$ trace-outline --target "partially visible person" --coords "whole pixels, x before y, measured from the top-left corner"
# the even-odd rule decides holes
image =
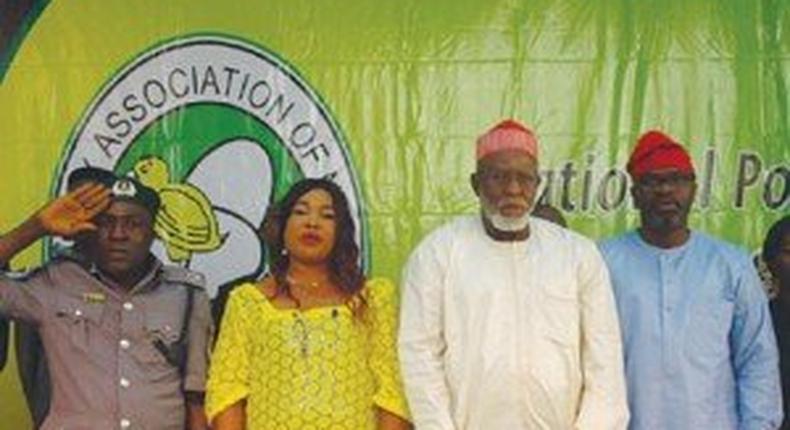
[[[476,169],[469,181],[479,200],[480,213],[457,217],[427,236],[412,253],[404,272],[399,349],[408,400],[416,427],[421,430],[493,430],[546,429],[611,430],[624,429],[628,420],[619,328],[608,273],[601,255],[591,240],[547,221],[530,216],[539,183],[537,139],[530,130],[517,122],[507,119],[476,139]]]
[[[688,217],[696,191],[695,170],[686,149],[668,135],[652,130],[641,136],[628,161],[627,169],[633,181],[631,193],[642,220],[637,229],[603,242],[601,246],[611,274],[622,328],[631,430],[715,429],[719,430],[776,429],[783,419],[778,369],[778,356],[765,294],[748,254],[737,247],[689,228]]]
[[[1,372],[4,368],[7,360],[8,340],[9,327],[8,320],[4,318],[0,317],[0,370]]]
[[[0,239],[0,264],[6,263],[19,252],[48,234],[73,238],[80,255],[57,258],[22,277],[0,276],[0,313],[31,324],[38,330],[46,353],[52,387],[50,409],[42,426],[43,430],[76,429],[140,428],[161,430],[206,429],[202,403],[211,332],[210,310],[201,275],[178,267],[165,266],[149,252],[153,237],[153,220],[160,203],[156,193],[133,179],[117,177],[111,172],[94,168],[82,168],[70,173],[68,181],[82,183],[63,196],[56,198]]]
[[[10,327],[9,320],[0,315],[0,372],[4,369],[7,361],[9,345],[9,335]],[[7,267],[5,267],[1,270],[7,270]]]
[[[269,274],[259,281],[241,285],[230,293],[212,360],[207,392],[207,412],[214,430],[257,429],[300,430],[304,429],[395,430],[411,428],[396,356],[397,293],[393,284],[385,279],[366,279],[361,269],[354,225],[345,195],[335,183],[324,179],[305,179],[294,185],[280,203],[270,211],[261,233],[266,244],[269,258]]]
[[[48,368],[44,346],[35,324],[18,320],[13,322],[14,348],[19,379],[34,428],[38,429],[42,426],[49,412],[52,386]]]
[[[780,368],[784,410],[786,415],[780,430],[790,430],[790,420],[787,416],[790,405],[790,216],[786,215],[775,223],[768,231],[762,249],[762,257],[770,274],[776,296],[769,302],[780,355]]]
[[[537,204],[532,211],[532,216],[546,220],[558,225],[564,228],[567,228],[567,221],[559,210],[553,206],[549,204],[543,203],[545,204]]]

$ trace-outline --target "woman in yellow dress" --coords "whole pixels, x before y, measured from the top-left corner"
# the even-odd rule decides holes
[[[320,179],[306,179],[294,185],[264,224],[263,235],[269,251],[270,274],[258,282],[239,285],[230,295],[211,362],[207,389],[206,410],[214,430],[246,429],[299,430],[313,429],[382,430],[411,428],[400,376],[395,344],[397,324],[397,297],[393,283],[384,279],[365,279],[360,266],[354,226],[345,196],[335,183]]]

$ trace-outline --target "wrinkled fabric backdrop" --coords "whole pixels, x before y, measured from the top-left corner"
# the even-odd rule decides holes
[[[787,211],[790,198],[790,3],[786,0],[614,0],[454,1],[284,0],[216,2],[200,0],[146,1],[0,1],[0,194],[3,198],[1,231],[7,231],[60,190],[63,176],[77,166],[91,164],[134,173],[155,185],[175,211],[174,234],[158,241],[154,249],[163,259],[210,273],[212,296],[241,278],[260,276],[266,254],[254,233],[267,207],[298,177],[330,175],[350,194],[369,273],[396,278],[410,251],[426,233],[453,215],[476,211],[477,203],[468,183],[476,136],[502,118],[514,117],[533,127],[540,139],[543,199],[563,210],[573,228],[597,239],[634,227],[639,219],[630,199],[624,165],[637,136],[648,128],[662,128],[688,146],[696,165],[700,187],[691,223],[697,228],[756,251],[768,226]],[[12,363],[0,376],[0,428],[23,428],[29,423]],[[14,269],[45,260],[61,242],[49,240],[18,257]],[[165,173],[157,178],[141,167],[152,159]]]

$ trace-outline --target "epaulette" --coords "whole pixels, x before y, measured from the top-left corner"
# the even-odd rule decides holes
[[[192,287],[203,289],[205,289],[206,283],[205,277],[203,274],[185,268],[174,266],[162,266],[162,278],[164,281],[181,284]]]

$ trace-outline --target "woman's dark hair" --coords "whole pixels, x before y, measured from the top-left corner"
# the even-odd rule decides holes
[[[787,215],[782,218],[772,225],[767,234],[763,244],[762,255],[765,262],[768,263],[774,260],[780,253],[782,243],[782,239],[790,233],[790,215]]]
[[[273,205],[267,213],[260,233],[268,251],[269,270],[276,282],[278,295],[283,294],[298,303],[291,293],[291,287],[287,277],[290,259],[289,254],[285,252],[284,235],[286,225],[296,203],[304,195],[311,191],[318,189],[324,190],[331,196],[336,225],[335,243],[330,252],[328,265],[330,278],[349,298],[351,303],[365,299],[359,294],[364,287],[365,277],[360,266],[359,257],[360,252],[355,239],[355,227],[346,197],[338,185],[328,179],[304,179],[294,184],[278,204]],[[357,306],[352,306],[352,311]]]

